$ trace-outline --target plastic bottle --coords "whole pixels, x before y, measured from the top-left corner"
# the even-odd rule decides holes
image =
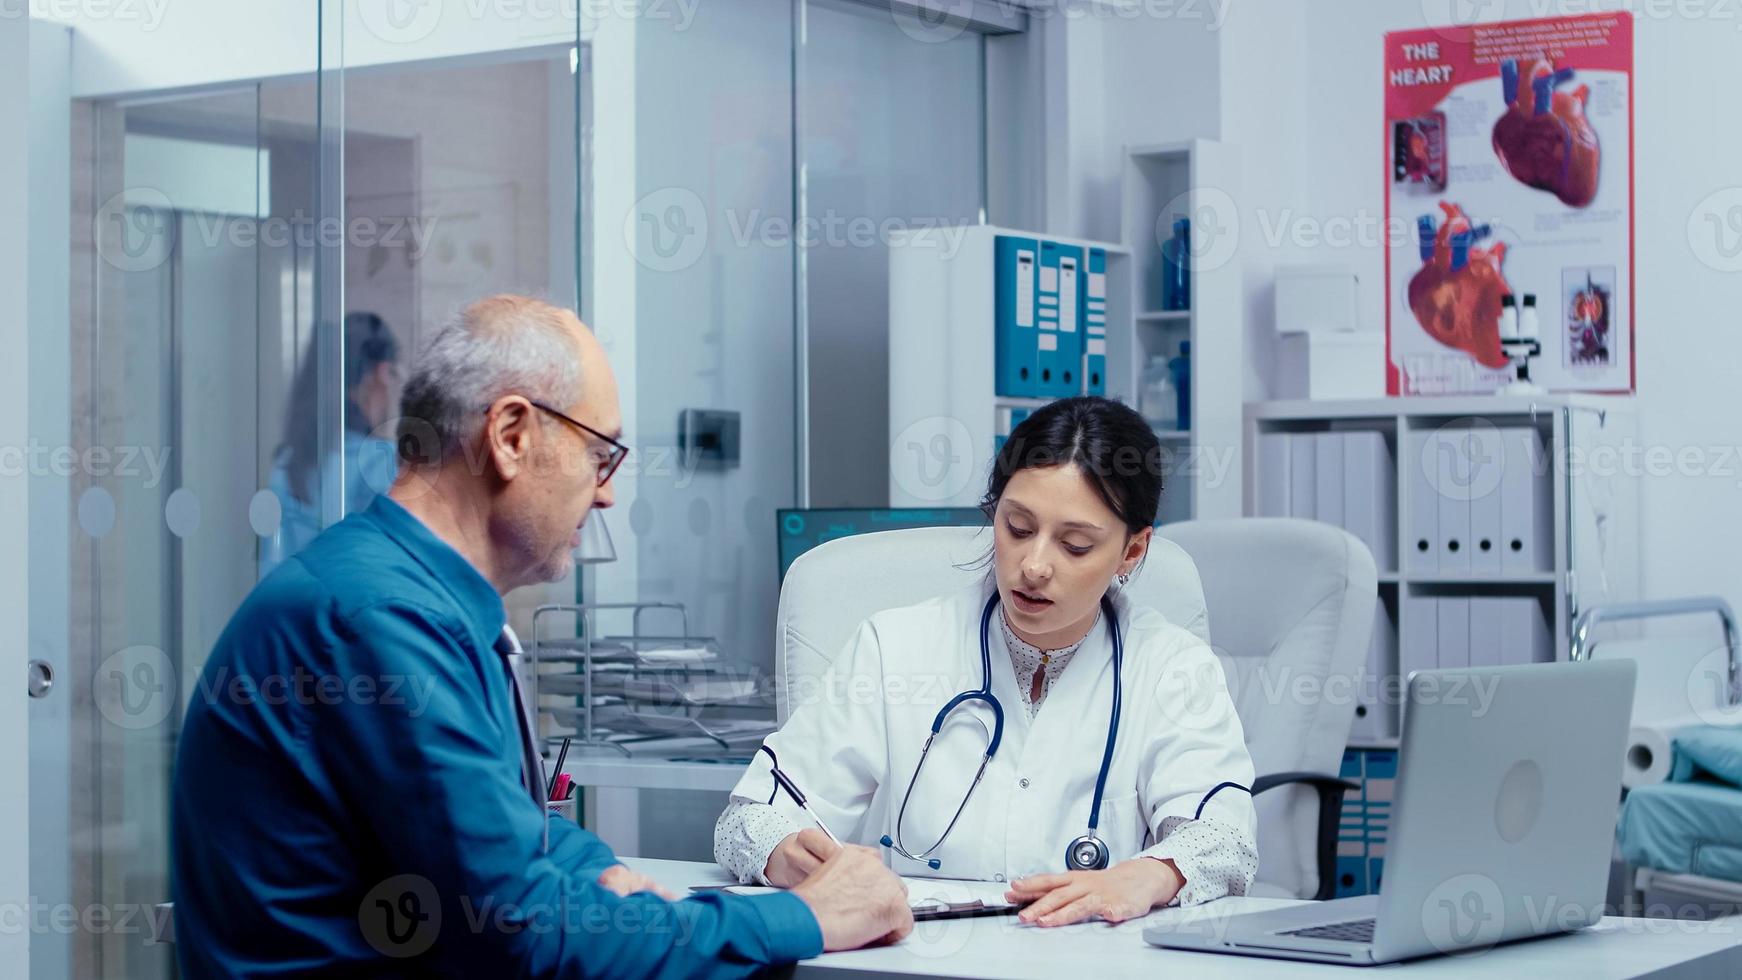
[[[1163,267],[1163,309],[1170,311],[1184,311],[1190,309],[1190,219],[1181,218],[1175,220],[1173,226],[1174,234],[1162,247]]]
[[[1152,356],[1144,372],[1140,412],[1153,428],[1163,430],[1172,430],[1178,427],[1179,418],[1178,414],[1179,402],[1174,386],[1170,364],[1165,354]]]
[[[1172,372],[1174,386],[1178,394],[1178,429],[1188,432],[1191,428],[1190,396],[1191,384],[1190,341],[1182,341],[1180,345],[1180,355],[1169,362],[1169,366]]]

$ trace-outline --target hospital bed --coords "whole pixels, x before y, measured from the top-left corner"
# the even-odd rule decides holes
[[[1679,781],[1671,780],[1626,789],[1617,825],[1617,857],[1623,864],[1623,897],[1626,914],[1681,918],[1709,918],[1742,912],[1742,787],[1715,781]],[[1717,616],[1723,631],[1722,645],[1716,648],[1669,638],[1619,638],[1602,643],[1606,657],[1631,656],[1639,665],[1633,724],[1691,714],[1712,718],[1742,702],[1742,668],[1739,664],[1738,625],[1731,608],[1721,599],[1708,597],[1599,606],[1586,611],[1575,624],[1569,659],[1576,661],[1592,657],[1599,647],[1593,638],[1599,624],[1642,621],[1700,615]],[[1643,767],[1653,761],[1630,741],[1629,767]]]

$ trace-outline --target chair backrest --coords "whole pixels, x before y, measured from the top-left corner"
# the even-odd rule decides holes
[[[1376,597],[1376,574],[1371,556],[1358,540],[1337,528],[1307,521],[1254,519],[1193,522],[1165,526],[1155,538],[1144,566],[1126,587],[1131,603],[1149,607],[1209,642],[1223,664],[1258,774],[1296,770],[1337,774],[1353,716],[1355,679],[1367,654]],[[991,548],[990,530],[952,527],[889,531],[838,539],[806,553],[793,564],[782,587],[777,618],[778,712],[782,723],[789,714],[786,691],[821,675],[869,615],[964,588],[987,572],[976,564]],[[1286,787],[1259,797],[1260,879],[1271,893],[1310,896],[1317,890],[1317,801],[1310,790]]]
[[[1301,771],[1338,775],[1354,715],[1358,682],[1372,641],[1378,577],[1371,553],[1358,538],[1332,525],[1304,520],[1255,518],[1183,522],[1160,531],[1192,557],[1202,581],[1213,649],[1223,664],[1257,774]],[[1299,785],[1275,789],[1258,797],[1259,893],[1307,898],[1317,891],[1318,798],[1314,790]]]
[[[965,588],[989,573],[979,563],[990,551],[993,536],[988,528],[942,527],[885,531],[836,539],[809,551],[793,562],[782,585],[778,607],[776,665],[778,718],[783,724],[790,712],[787,691],[824,673],[861,623],[876,612],[917,603]],[[1158,539],[1144,565],[1128,586],[1132,603],[1157,609],[1168,619],[1208,639],[1204,599],[1192,561],[1177,545]]]

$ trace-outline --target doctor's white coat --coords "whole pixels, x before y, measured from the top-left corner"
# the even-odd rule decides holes
[[[1255,773],[1220,663],[1202,640],[1154,611],[1114,599],[1124,639],[1122,716],[1101,809],[1098,834],[1109,846],[1113,864],[1142,853],[1174,860],[1188,882],[1177,901],[1187,905],[1246,890],[1256,869],[1256,816],[1248,790]],[[844,841],[877,847],[882,835],[896,836],[896,820],[936,712],[956,694],[981,687],[980,624],[990,585],[871,615],[823,677],[791,682],[788,723],[765,741],[819,816]],[[1028,718],[1008,651],[996,623],[989,629],[991,688],[1004,710],[1002,743],[948,838],[928,856],[940,860],[937,870],[880,847],[893,870],[903,875],[1007,881],[1025,875],[1063,871],[1066,844],[1085,831],[1111,718],[1114,678],[1109,625],[1104,615],[1049,690],[1032,721]],[[984,702],[969,702],[952,712],[931,749],[901,823],[901,842],[916,856],[937,841],[968,791],[994,725]],[[733,791],[734,798],[773,806],[796,831],[814,823],[774,785],[767,756],[760,752]],[[747,834],[731,841],[717,835],[716,852],[757,848]],[[1217,851],[1215,874],[1200,871],[1200,855]],[[1244,855],[1229,871],[1228,853]]]

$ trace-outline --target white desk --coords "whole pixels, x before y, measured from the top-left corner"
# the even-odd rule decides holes
[[[640,850],[639,792],[645,789],[684,790],[730,792],[748,766],[738,761],[703,762],[673,761],[672,757],[693,758],[722,757],[716,744],[697,738],[693,742],[694,756],[683,756],[687,743],[662,740],[655,749],[627,758],[618,753],[595,749],[573,749],[562,767],[576,785],[587,788],[585,825],[619,853],[634,853]]]
[[[798,964],[794,976],[822,980],[886,980],[893,977],[1007,978],[1029,980],[1092,976],[1094,980],[1189,978],[1322,976],[1353,980],[1363,975],[1361,968],[1157,949],[1141,939],[1143,928],[1157,921],[1257,911],[1299,903],[1283,899],[1228,898],[1192,909],[1167,909],[1116,927],[1094,922],[1055,929],[1023,927],[1013,918],[983,918],[921,924],[906,940],[894,947],[830,954]],[[1465,956],[1432,958],[1374,968],[1426,977],[1573,976],[1586,980],[1643,976],[1713,980],[1742,976],[1742,918],[1702,923],[1610,917],[1582,932],[1512,944]],[[724,883],[731,879],[713,864],[626,858],[626,864],[681,892],[693,885]]]

